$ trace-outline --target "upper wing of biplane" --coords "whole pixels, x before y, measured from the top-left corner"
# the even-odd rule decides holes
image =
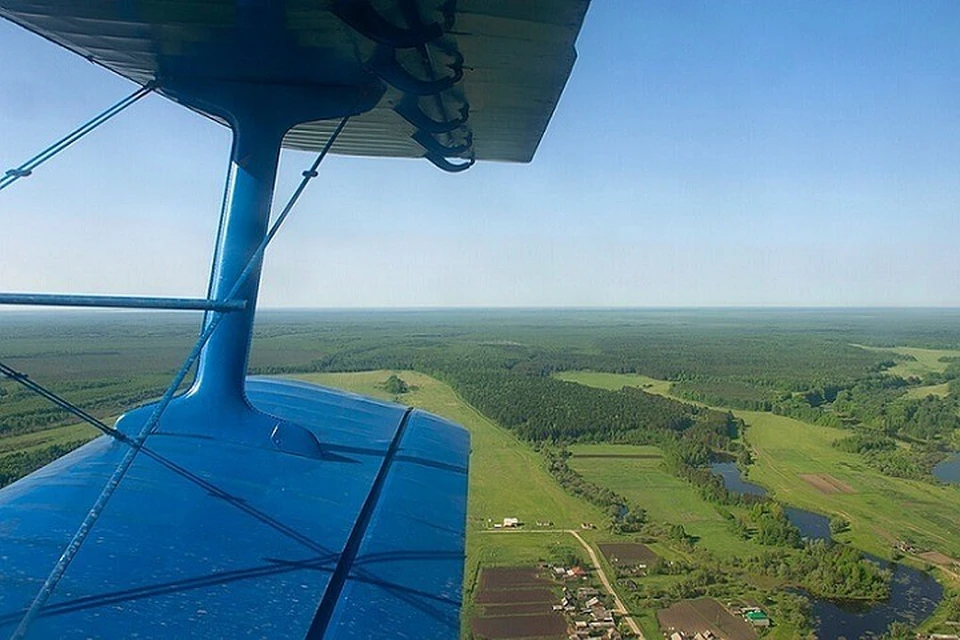
[[[116,2],[74,2],[70,0],[2,0],[1,15],[137,83],[159,82],[159,91],[173,97],[211,79],[238,84],[265,84],[283,92],[292,86],[369,86],[363,106],[374,105],[356,117],[332,148],[334,153],[375,156],[418,157],[436,149],[429,136],[450,156],[483,160],[530,162],[576,59],[574,44],[590,0],[290,0],[283,2],[190,1],[152,0]],[[320,149],[336,124],[319,119],[296,124],[285,137],[285,146],[298,149]]]
[[[279,152],[282,147],[321,151],[302,184],[308,182],[326,153],[426,158],[442,169],[459,172],[478,159],[530,161],[575,60],[574,45],[589,0],[126,0],[120,1],[0,0],[0,15],[142,85],[230,126],[234,133],[231,169],[208,298],[201,300],[0,294],[0,303],[20,303],[206,310],[200,337],[161,400],[125,414],[113,429],[1,362],[0,372],[100,428],[106,435],[0,491],[0,632],[15,638],[163,637],[412,638],[453,637],[459,633],[469,441],[464,429],[423,412],[293,381],[245,377],[263,253],[300,191],[268,227]],[[32,172],[33,160],[0,178],[0,189]],[[179,396],[176,391],[195,364],[198,370],[191,390]]]

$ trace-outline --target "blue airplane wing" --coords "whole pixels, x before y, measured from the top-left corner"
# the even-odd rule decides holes
[[[46,303],[206,309],[200,338],[159,404],[130,411],[116,425],[123,438],[102,437],[0,492],[0,630],[15,638],[168,637],[359,638],[449,638],[458,635],[464,546],[469,438],[463,429],[428,414],[309,385],[245,377],[264,250],[278,227],[268,228],[280,148],[323,150],[303,178],[309,180],[328,150],[342,154],[425,158],[441,169],[459,173],[477,160],[528,161],[533,157],[576,58],[574,46],[589,0],[128,0],[122,1],[0,0],[1,16],[233,129],[229,182],[207,300],[32,296]],[[173,400],[173,394],[194,363],[198,370],[191,390]],[[0,181],[0,189],[31,173],[31,161]],[[0,302],[23,301],[31,296],[2,294]],[[30,386],[22,375],[0,367],[4,374]]]
[[[427,125],[446,147],[461,146],[470,131],[473,145],[450,155],[487,160],[530,162],[542,137],[576,59],[575,43],[590,0],[323,0],[272,2],[153,0],[146,2],[76,2],[72,0],[0,0],[0,15],[141,85],[159,77],[161,92],[207,113],[211,110],[181,97],[195,87],[187,82],[215,78],[232,82],[271,84],[280,93],[284,84],[300,86],[382,82],[388,86],[371,107],[357,117],[332,148],[333,153],[367,156],[422,157],[425,147],[412,137],[426,120],[444,123],[458,120],[466,113],[465,129],[454,142]],[[284,138],[286,147],[307,150],[320,149],[336,124],[316,118],[293,127]]]
[[[183,428],[184,416],[172,430],[162,429],[148,441],[157,458],[140,455],[28,636],[37,638],[150,637],[320,638],[455,637],[459,629],[469,439],[464,429],[426,413],[304,383],[269,379],[250,379],[247,391],[256,408],[309,429],[324,445],[320,459],[216,438],[217,417],[197,415],[193,428]],[[0,635],[10,635],[127,446],[105,435],[0,491]]]

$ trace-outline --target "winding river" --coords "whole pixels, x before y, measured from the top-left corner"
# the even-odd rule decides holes
[[[826,639],[847,638],[851,640],[864,637],[878,636],[885,632],[892,622],[901,621],[913,624],[921,622],[931,615],[943,596],[943,587],[929,575],[905,565],[892,564],[893,574],[890,598],[886,601],[868,606],[861,603],[842,603],[819,599],[812,599],[812,615],[816,621],[815,630],[818,637]],[[785,507],[786,516],[800,531],[803,537],[830,540],[829,519],[824,515],[792,507]],[[737,465],[731,461],[711,464],[711,470],[723,478],[725,487],[731,491],[762,496],[768,494],[763,487],[744,480]],[[960,454],[955,459],[954,481],[960,482]],[[872,561],[885,564],[882,560],[871,557]]]

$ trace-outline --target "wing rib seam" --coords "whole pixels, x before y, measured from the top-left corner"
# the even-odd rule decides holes
[[[399,448],[410,417],[413,411],[412,407],[406,410],[399,424],[396,432],[385,455],[384,460],[341,554],[318,608],[306,637],[307,640],[321,640],[325,635],[359,550],[360,545],[366,533],[374,511],[379,502],[383,487]]]

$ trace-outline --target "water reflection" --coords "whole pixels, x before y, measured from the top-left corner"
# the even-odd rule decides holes
[[[884,563],[881,559],[870,557],[873,561],[892,567],[893,573],[890,598],[885,602],[868,604],[861,602],[834,602],[827,600],[811,598],[816,637],[827,639],[845,638],[850,639],[876,637],[886,632],[890,624],[897,621],[918,624],[931,615],[943,596],[943,587],[929,575],[905,565]],[[823,515],[792,507],[785,507],[786,516],[800,531],[804,537],[830,540],[829,519]],[[731,491],[761,496],[766,495],[766,490],[758,485],[745,481],[735,463],[724,462],[711,464],[712,471],[723,478],[725,487]],[[960,455],[954,457],[952,482],[960,482]]]
[[[933,475],[943,481],[956,484],[960,484],[960,452],[943,461],[936,465],[933,469]]]
[[[816,632],[819,638],[830,639],[844,637],[850,639],[878,636],[885,632],[890,624],[897,621],[918,624],[931,615],[943,596],[943,587],[929,575],[901,564],[893,565],[893,578],[891,588],[891,596],[887,601],[867,607],[862,603],[837,603],[825,600],[812,600],[812,615],[816,621]]]

